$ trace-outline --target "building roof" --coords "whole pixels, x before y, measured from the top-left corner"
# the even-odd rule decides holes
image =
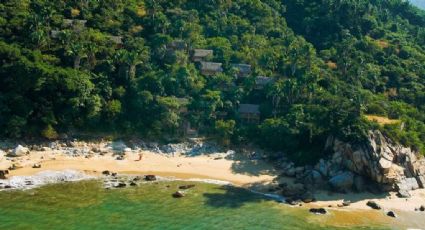
[[[60,30],[51,30],[50,33],[51,37],[54,38],[58,38],[61,32]]]
[[[63,26],[67,27],[72,26],[73,22],[73,20],[71,19],[64,19],[62,25],[63,23]]]
[[[207,62],[201,62],[201,70],[206,71],[221,72],[223,71],[222,64],[223,63]]]
[[[232,64],[232,68],[236,68],[239,72],[241,74],[250,74],[251,72],[251,65],[247,64]]]
[[[70,19],[64,19],[62,23],[64,27],[76,26],[80,26],[84,27],[87,22],[87,20]]]
[[[259,105],[253,104],[240,104],[239,107],[238,112],[244,114],[255,114],[259,115],[260,114]]]
[[[206,57],[211,55],[212,57],[213,53],[213,50],[199,49],[194,49],[193,56],[193,57],[202,58]]]
[[[109,38],[113,43],[118,44],[123,44],[122,37],[123,36],[109,36]]]
[[[264,86],[272,82],[273,82],[273,78],[261,76],[257,76],[259,77],[256,77],[255,82],[255,84],[260,86]]]

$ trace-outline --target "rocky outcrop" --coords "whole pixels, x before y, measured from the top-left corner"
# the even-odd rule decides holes
[[[13,149],[13,150],[10,154],[11,157],[18,157],[23,156],[29,153],[30,152],[28,148],[21,146],[23,145],[18,145],[17,147]]]
[[[333,188],[338,191],[348,191],[352,189],[354,182],[354,174],[351,172],[344,172],[342,173],[337,175],[333,177],[329,180],[329,183],[332,187]]]
[[[370,131],[368,139],[365,143],[358,145],[354,145],[346,143],[332,137],[328,138],[326,145],[327,151],[332,151],[332,158],[327,162],[319,162],[318,169],[322,172],[332,174],[334,169],[338,170],[341,168],[347,169],[352,172],[363,176],[380,185],[381,189],[388,191],[393,190],[400,191],[405,194],[409,191],[420,188],[424,188],[425,184],[425,160],[416,152],[409,148],[404,147],[392,141],[386,137],[379,131]],[[348,187],[351,182],[351,177],[345,175],[346,183],[343,185]],[[337,176],[330,180],[331,185],[335,181],[339,182],[343,179]],[[362,182],[354,180],[353,182],[356,187],[361,187]]]

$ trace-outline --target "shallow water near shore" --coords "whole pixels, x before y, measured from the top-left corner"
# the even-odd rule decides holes
[[[294,208],[275,202],[260,194],[256,194],[242,188],[197,182],[190,182],[197,186],[186,191],[186,197],[178,199],[173,198],[171,194],[178,190],[178,186],[189,182],[177,181],[166,181],[143,184],[137,187],[109,190],[103,189],[101,181],[97,180],[81,181],[47,185],[33,190],[0,192],[0,229],[342,229],[402,229],[397,227],[383,215],[378,214],[370,215],[366,212],[344,212],[331,210],[329,214],[322,216],[310,214],[306,208]]]

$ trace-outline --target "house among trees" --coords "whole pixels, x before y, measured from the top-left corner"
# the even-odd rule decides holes
[[[269,77],[259,76],[257,78],[256,76],[255,83],[255,89],[260,90],[264,89],[268,84],[272,83],[274,79]]]
[[[187,98],[176,98],[177,102],[178,100],[179,108],[179,113],[184,114],[184,115],[188,113],[188,109],[189,101]]]
[[[206,76],[212,76],[218,73],[219,73],[223,72],[222,63],[208,62],[201,62],[200,65],[200,69],[202,74]]]
[[[249,123],[256,124],[260,122],[260,112],[259,107],[261,106],[254,104],[240,104],[239,106],[238,113],[240,117],[244,122]]]
[[[123,37],[121,36],[109,36],[109,40],[118,48],[122,48],[123,46],[123,39],[122,41]]]
[[[187,43],[185,41],[181,40],[176,40],[172,42],[167,45],[167,49],[175,51],[179,50],[183,51],[187,49],[188,47]]]
[[[68,19],[67,19],[64,19],[62,25],[64,28],[68,28],[72,27],[72,28],[75,32],[79,32],[86,27],[87,20]]]
[[[204,61],[213,56],[213,50],[199,49],[194,49],[193,52],[192,56],[192,60],[195,62],[200,62]]]
[[[236,69],[236,77],[238,77],[242,78],[246,77],[250,75],[252,71],[251,70],[251,65],[247,64],[233,64],[232,67],[235,71]]]
[[[51,30],[50,33],[51,38],[57,39],[57,37],[58,39],[61,32],[60,30]]]

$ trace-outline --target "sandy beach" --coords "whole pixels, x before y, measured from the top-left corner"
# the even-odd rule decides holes
[[[253,189],[262,189],[267,192],[268,185],[276,185],[273,180],[282,173],[274,170],[272,165],[262,160],[252,160],[248,158],[240,157],[233,159],[214,154],[195,156],[187,156],[178,154],[168,155],[145,151],[137,151],[125,154],[124,160],[117,160],[112,152],[104,155],[94,155],[90,157],[76,156],[69,156],[59,150],[33,151],[26,156],[11,158],[4,157],[0,159],[0,169],[6,169],[14,164],[19,168],[11,170],[8,177],[19,176],[29,176],[47,170],[59,171],[64,170],[76,170],[89,174],[100,175],[102,171],[107,170],[121,174],[154,174],[159,176],[172,177],[182,179],[196,178],[201,179],[211,179],[231,182],[232,184]],[[306,204],[307,207],[323,207],[341,210],[372,210],[365,204],[370,200],[377,201],[384,211],[390,210],[414,213],[416,209],[425,204],[425,189],[412,191],[412,198],[398,198],[394,193],[378,195],[367,193],[331,193],[327,191],[318,191],[315,195],[317,202]],[[346,207],[339,207],[344,200],[351,201],[351,205]],[[42,168],[31,168],[35,164],[40,164]],[[284,179],[285,182],[291,182],[291,178]],[[143,159],[138,161],[141,153]]]

